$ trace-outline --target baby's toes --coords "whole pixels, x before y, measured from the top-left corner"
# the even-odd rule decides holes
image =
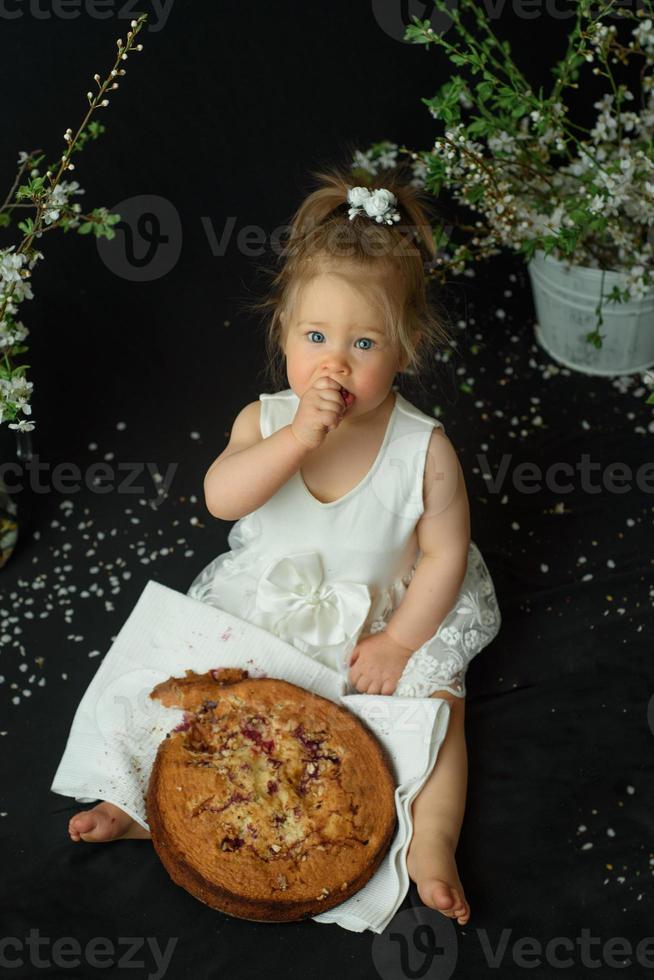
[[[74,841],[78,841],[82,839],[82,834],[87,834],[95,828],[97,822],[97,818],[92,811],[84,811],[75,815],[70,819],[68,827],[70,837]]]
[[[463,912],[456,917],[460,925],[465,925],[469,921],[470,915],[470,910],[467,902],[465,902]]]
[[[452,888],[454,903],[451,910],[454,916],[459,916],[464,914],[466,910],[466,906],[465,901],[458,889]]]
[[[130,826],[132,821],[128,814],[113,805],[101,803],[91,810],[81,812],[72,818],[69,825],[72,840],[77,841],[81,839],[87,842],[103,842],[113,840],[123,836]]]

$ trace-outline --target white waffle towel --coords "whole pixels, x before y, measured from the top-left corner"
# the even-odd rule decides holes
[[[89,684],[74,717],[65,750],[50,790],[88,804],[102,799],[116,804],[147,830],[144,798],[154,758],[161,740],[183,717],[183,710],[166,708],[148,695],[155,685],[173,675],[182,677],[187,668],[200,673],[222,666],[247,668],[251,676],[266,676],[286,680],[345,706],[371,730],[386,749],[395,774],[398,829],[383,862],[365,887],[341,904],[313,917],[317,922],[336,923],[349,930],[382,932],[400,907],[410,886],[405,857],[412,835],[411,803],[431,772],[447,730],[450,708],[447,700],[356,694],[345,695],[346,681],[340,675],[270,633],[231,614],[150,580]]]

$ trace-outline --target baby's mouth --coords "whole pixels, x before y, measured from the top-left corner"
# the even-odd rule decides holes
[[[355,396],[345,388],[341,385],[340,393],[345,402],[346,406],[349,408],[353,404],[355,400]]]

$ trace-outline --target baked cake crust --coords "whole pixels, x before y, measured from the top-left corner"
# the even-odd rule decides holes
[[[344,707],[289,682],[270,678],[250,678],[246,669],[222,668],[199,675],[192,671],[157,685],[149,695],[166,705],[185,709],[184,721],[161,742],[150,777],[145,805],[154,848],[172,879],[205,904],[237,917],[258,921],[287,922],[309,917],[338,905],[361,889],[374,874],[391,844],[396,829],[395,782],[384,748],[362,722]]]

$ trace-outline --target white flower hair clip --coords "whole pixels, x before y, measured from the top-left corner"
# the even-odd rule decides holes
[[[348,212],[348,216],[351,221],[357,214],[364,213],[372,219],[379,223],[383,222],[390,225],[400,220],[400,214],[395,208],[398,198],[390,191],[382,187],[371,192],[367,187],[357,186],[348,189],[347,200],[351,206]]]

